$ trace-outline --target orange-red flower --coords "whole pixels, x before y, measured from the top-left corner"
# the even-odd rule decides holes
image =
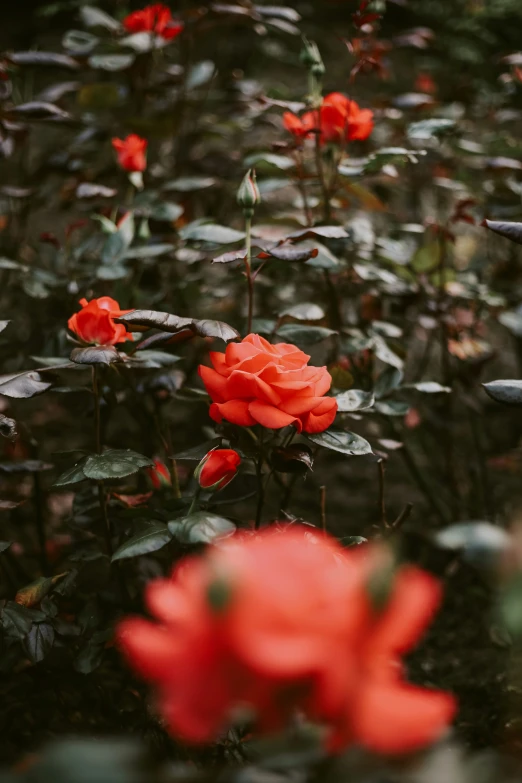
[[[235,450],[229,449],[214,449],[205,456],[198,466],[195,474],[200,486],[204,489],[212,489],[216,491],[221,490],[232,481],[236,474],[241,458]]]
[[[332,93],[324,97],[319,109],[307,112],[300,118],[287,111],[283,117],[283,122],[286,129],[299,139],[307,136],[314,132],[319,134],[321,143],[329,143],[342,144],[354,140],[365,140],[371,135],[374,126],[372,110],[366,109],[361,109],[358,104],[340,93]]]
[[[154,489],[158,490],[166,486],[171,485],[172,481],[168,468],[161,459],[155,458],[153,467],[147,469],[147,474]]]
[[[112,345],[134,339],[132,335],[123,324],[116,324],[113,319],[131,311],[127,310],[121,310],[117,301],[107,296],[87,301],[84,297],[79,301],[83,309],[72,315],[68,322],[69,329],[77,335],[83,342],[104,345]]]
[[[125,139],[113,138],[112,145],[117,154],[118,162],[121,168],[130,172],[143,172],[146,167],[146,149],[148,145],[147,141],[135,134],[130,134]]]
[[[171,40],[178,36],[183,29],[183,23],[173,19],[169,8],[163,4],[157,3],[146,7],[140,10],[130,13],[123,21],[123,27],[130,33],[135,33],[146,32],[153,33],[167,40]]]
[[[216,352],[209,353],[214,369],[201,365],[199,373],[213,402],[210,408],[210,415],[217,423],[224,419],[239,426],[251,426],[257,424],[277,430],[292,424],[299,431],[314,433],[323,431],[329,427],[336,415],[337,403],[333,398],[324,396],[331,386],[331,377],[326,368],[308,366],[309,357],[294,345],[282,343],[273,345],[259,335],[250,334],[239,343],[230,343],[224,353]]]
[[[145,601],[156,622],[134,617],[123,621],[118,630],[119,644],[138,673],[155,684],[159,707],[172,732],[190,742],[209,742],[219,734],[239,708],[255,712],[259,729],[270,732],[281,728],[297,708],[327,727],[333,751],[354,743],[388,754],[413,751],[439,738],[452,718],[455,706],[451,696],[407,685],[402,679],[400,656],[414,645],[437,606],[440,591],[436,580],[413,566],[399,570],[385,609],[375,609],[369,598],[368,577],[382,558],[371,552],[367,558],[359,552],[343,550],[335,540],[296,526],[270,528],[258,534],[242,534],[208,550],[203,557],[190,557],[176,567],[171,578],[149,582]]]
[[[430,622],[440,602],[441,590],[439,582],[429,574],[413,566],[405,566],[397,573],[384,609],[373,608],[367,589],[352,597],[360,611],[357,641],[348,659],[349,681],[343,719],[341,710],[332,720],[333,731],[330,740],[331,750],[341,749],[351,743],[361,745],[375,752],[388,755],[412,752],[439,739],[453,718],[457,706],[452,694],[411,685],[403,679],[404,668],[400,657],[414,647]],[[378,567],[378,557],[373,565]]]

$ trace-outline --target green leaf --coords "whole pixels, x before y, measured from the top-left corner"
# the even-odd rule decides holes
[[[174,364],[181,360],[180,356],[157,350],[145,350],[141,351],[137,351],[126,363],[127,366],[132,366],[137,368],[150,369],[156,369]]]
[[[93,55],[89,58],[88,63],[91,68],[112,72],[117,72],[127,69],[135,61],[135,56],[130,54],[100,54],[98,55]]]
[[[494,401],[504,404],[518,406],[522,405],[522,381],[518,380],[497,380],[482,385],[487,393]]]
[[[28,653],[33,662],[37,663],[43,660],[52,647],[54,642],[55,636],[54,628],[49,623],[38,623],[33,626],[29,632],[25,640],[25,646]]]
[[[518,222],[506,222],[485,220],[484,223],[487,228],[493,232],[517,244],[522,244],[522,223]]]
[[[113,561],[131,558],[157,551],[162,548],[171,541],[172,536],[166,525],[160,524],[156,524],[145,528],[127,541],[117,549],[112,558]]]
[[[204,176],[189,176],[185,177],[180,177],[165,184],[164,190],[172,190],[180,192],[189,192],[208,188],[213,186],[218,182],[215,178]]]
[[[410,140],[428,140],[448,135],[455,130],[456,124],[454,120],[441,118],[433,118],[420,121],[410,124],[407,130],[407,135]]]
[[[60,477],[55,481],[54,486],[66,486],[77,483],[87,478],[84,472],[84,468],[87,458],[88,457],[83,457],[80,461],[60,475]]]
[[[154,466],[151,459],[129,449],[110,449],[100,454],[90,455],[86,460],[83,470],[86,477],[96,481],[123,478],[135,473],[142,468]]]
[[[356,389],[351,389],[335,396],[335,398],[338,404],[338,412],[352,412],[362,410],[366,410],[370,408],[374,405],[375,401],[374,393]]]
[[[461,551],[464,559],[475,565],[488,567],[495,565],[504,552],[509,550],[512,543],[511,538],[505,530],[488,522],[482,521],[473,521],[454,524],[435,535],[435,541],[440,547],[454,551]]]
[[[0,376],[0,394],[9,397],[17,399],[26,399],[42,393],[50,388],[51,384],[42,380],[41,376],[38,372],[32,371],[31,371]]]
[[[295,162],[292,157],[265,152],[267,153],[262,152],[251,155],[244,160],[245,166],[249,168],[257,165],[260,163],[265,163],[281,170],[287,170],[295,166]]]
[[[45,616],[43,612],[20,605],[10,600],[3,608],[1,616],[1,623],[7,634],[11,637],[22,639],[28,634],[34,622],[38,620],[44,620]]]
[[[377,400],[382,399],[399,387],[403,379],[403,374],[401,370],[395,367],[387,367],[378,377],[375,384],[374,393]]]
[[[315,444],[324,448],[352,456],[359,456],[372,453],[372,449],[369,443],[363,438],[355,433],[338,430],[329,429],[321,433],[310,434],[306,437]]]
[[[154,258],[169,254],[174,249],[174,245],[167,243],[161,243],[163,244],[147,245],[129,249],[125,254],[125,259],[137,259]]]
[[[215,66],[213,61],[209,60],[205,60],[193,65],[188,72],[185,86],[187,90],[195,89],[207,83],[212,77],[215,71]]]
[[[199,336],[219,338],[227,342],[240,336],[236,329],[222,322],[211,320],[200,320],[182,317],[158,311],[146,310],[134,310],[114,320],[117,322],[132,326],[155,328],[174,334],[185,329],[189,329]]]
[[[77,364],[90,365],[94,365],[98,364],[109,365],[113,363],[123,361],[114,345],[98,345],[81,348],[74,348],[70,357],[72,361]]]
[[[364,173],[371,174],[378,172],[386,165],[404,165],[408,163],[418,164],[418,157],[426,155],[426,151],[416,151],[398,147],[383,148],[370,155],[368,162],[364,167]]]
[[[116,231],[109,234],[102,250],[101,257],[102,263],[110,265],[115,264],[122,260],[126,254],[133,240],[135,232],[135,226],[133,214],[129,211],[119,224]]]
[[[169,530],[173,536],[183,543],[188,544],[208,544],[212,543],[217,539],[231,536],[236,530],[235,524],[229,520],[212,513],[203,511],[199,511],[179,520],[170,521],[168,525]]]
[[[288,316],[301,321],[317,321],[322,319],[325,317],[325,313],[322,307],[314,303],[301,303],[289,307],[280,312],[280,317]]]
[[[96,36],[84,31],[76,30],[68,30],[65,34],[62,40],[62,47],[75,55],[80,56],[84,56],[90,53],[96,46],[100,39]]]
[[[404,389],[414,389],[420,392],[425,393],[431,394],[440,393],[451,393],[451,387],[444,386],[437,382],[431,381],[424,381],[418,383],[412,384],[408,384],[402,387]]]
[[[114,18],[99,8],[82,4],[80,8],[80,14],[83,24],[88,27],[102,27],[113,32],[118,32],[121,28],[120,23]]]
[[[300,324],[285,324],[277,329],[276,336],[288,342],[299,345],[312,345],[328,338],[338,333],[333,330],[323,327],[302,325]]]
[[[396,416],[401,417],[406,415],[411,406],[407,403],[401,401],[391,400],[384,400],[382,401],[377,401],[375,405],[375,410],[382,415],[389,416]]]
[[[206,242],[221,245],[232,244],[244,240],[246,235],[243,231],[238,231],[234,229],[216,224],[204,223],[206,224],[191,224],[180,231],[180,236],[186,241],[193,241]]]

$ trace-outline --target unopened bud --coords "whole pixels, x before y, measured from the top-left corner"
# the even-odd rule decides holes
[[[303,41],[303,47],[301,51],[300,58],[304,65],[311,70],[315,76],[320,76],[324,75],[325,69],[317,44],[304,38]]]
[[[214,449],[203,458],[196,469],[194,475],[201,488],[208,491],[218,491],[222,489],[230,483],[236,475],[241,458],[237,452],[231,449]]]
[[[242,207],[245,214],[246,215],[251,217],[254,209],[261,199],[260,193],[257,185],[255,171],[253,170],[249,170],[244,177],[238,190],[237,195],[237,203]]]

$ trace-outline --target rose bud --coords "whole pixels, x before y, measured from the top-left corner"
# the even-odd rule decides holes
[[[154,458],[154,467],[148,468],[147,473],[151,483],[155,490],[163,489],[171,485],[172,481],[168,468],[159,458]]]
[[[203,458],[197,467],[194,475],[198,481],[201,488],[206,490],[217,491],[222,489],[231,482],[237,473],[237,469],[241,461],[239,454],[235,451],[231,449],[214,449]]]
[[[251,217],[255,206],[260,203],[261,198],[259,190],[257,185],[255,171],[250,170],[245,174],[237,193],[237,204],[242,207],[245,215]]]

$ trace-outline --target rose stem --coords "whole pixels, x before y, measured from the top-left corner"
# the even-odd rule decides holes
[[[248,309],[247,334],[250,334],[252,330],[253,310],[254,302],[254,282],[251,269],[251,239],[252,217],[246,214],[245,219],[246,247],[245,267],[247,279],[248,301]]]
[[[379,499],[380,521],[381,528],[388,528],[388,524],[386,515],[385,496],[385,475],[384,460],[379,458],[377,465],[378,465],[379,489]]]

